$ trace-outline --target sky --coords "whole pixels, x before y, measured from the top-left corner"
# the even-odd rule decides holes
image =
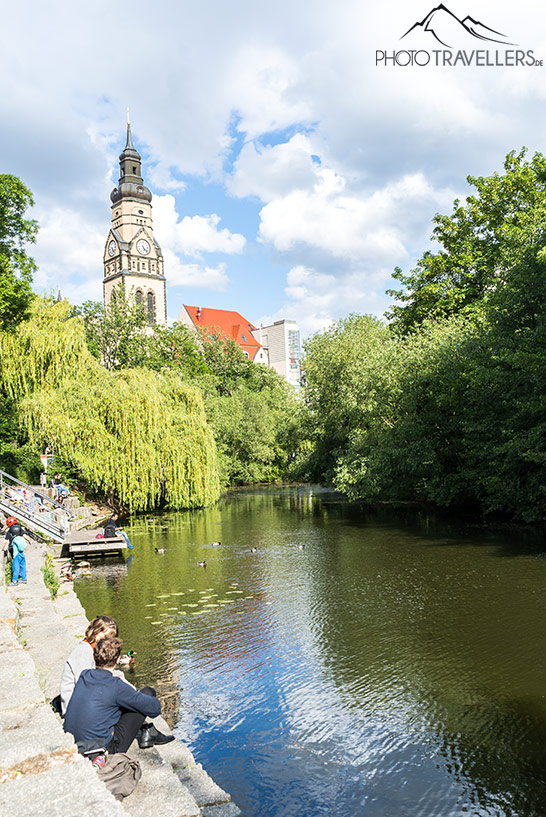
[[[439,4],[425,0],[359,0],[278,0],[274,3],[242,0],[161,0],[120,4],[96,0],[83,4],[60,0],[5,2],[0,33],[0,172],[18,175],[34,194],[39,236],[32,253],[39,266],[33,285],[38,292],[60,292],[73,303],[102,299],[103,252],[111,221],[110,192],[117,183],[129,108],[134,143],[142,156],[144,181],[153,193],[154,233],[164,252],[169,322],[176,321],[182,304],[236,310],[257,325],[286,318],[298,321],[304,337],[353,312],[382,315],[388,307],[394,266],[408,272],[430,244],[433,214],[450,212],[455,198],[470,194],[466,176],[501,172],[506,153],[526,146],[531,154],[546,149],[546,67],[539,65],[504,65],[506,49],[519,49],[546,63],[546,25],[542,2],[525,0],[515,5],[504,0],[446,0],[446,7],[461,20],[468,15],[499,34],[488,33],[496,42],[476,38],[440,9],[428,31],[422,26],[402,36]],[[419,52],[420,63],[434,52],[486,49],[501,56],[492,65],[452,64],[402,65],[377,61],[377,52]]]

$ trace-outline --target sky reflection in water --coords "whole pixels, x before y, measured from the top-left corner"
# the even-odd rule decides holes
[[[75,585],[89,617],[103,612],[117,617],[125,646],[138,652],[132,682],[154,684],[164,702],[165,713],[214,779],[229,792],[247,817],[405,816],[545,814],[546,680],[544,602],[546,563],[540,542],[439,522],[418,511],[365,514],[329,494],[302,487],[235,491],[208,511],[141,516],[126,526],[135,547],[129,565],[105,563]],[[166,547],[166,554],[154,554],[154,547]]]

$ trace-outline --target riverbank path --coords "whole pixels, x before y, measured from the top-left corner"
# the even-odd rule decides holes
[[[5,588],[3,570],[0,579],[0,774],[0,814],[18,817],[97,817],[149,817],[152,813],[165,817],[242,817],[239,809],[195,760],[189,749],[180,740],[142,751],[134,741],[129,751],[141,764],[142,777],[134,792],[122,802],[116,801],[98,778],[91,764],[77,753],[72,737],[64,732],[60,718],[53,713],[47,701],[57,694],[64,661],[77,642],[82,639],[87,623],[85,613],[70,583],[61,584],[56,601],[52,601],[40,569],[44,563],[46,550],[44,545],[33,542],[27,550],[28,584]],[[160,717],[153,721],[162,732],[169,731],[168,724]],[[58,555],[59,549],[49,546],[51,552]]]

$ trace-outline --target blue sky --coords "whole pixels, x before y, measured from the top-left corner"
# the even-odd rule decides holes
[[[130,108],[134,140],[143,158],[144,178],[153,193],[155,233],[165,252],[169,319],[176,320],[182,303],[237,310],[256,324],[285,317],[297,320],[306,335],[354,311],[381,315],[390,303],[385,293],[395,264],[408,270],[429,244],[432,215],[450,210],[454,197],[467,194],[466,174],[485,175],[501,169],[506,152],[526,145],[531,152],[546,148],[546,67],[384,67],[375,65],[376,49],[441,48],[424,30],[399,38],[436,5],[428,2],[329,0],[279,2],[159,0],[153,5],[137,0],[125,7],[100,0],[84,5],[55,0],[40,5],[24,0],[4,8],[0,45],[0,90],[2,94],[1,172],[18,174],[34,193],[40,233],[34,254],[39,266],[35,288],[60,291],[73,302],[102,298],[102,254],[110,222],[109,194],[118,177],[118,156],[124,144],[126,109]],[[468,14],[546,60],[546,27],[541,3],[522,1],[517,8],[503,0],[460,0],[445,3],[460,19]],[[461,42],[448,45],[470,50],[488,45],[462,34]]]

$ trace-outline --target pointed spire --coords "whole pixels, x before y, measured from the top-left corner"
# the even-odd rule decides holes
[[[131,128],[130,123],[130,115],[129,108],[127,108],[127,138],[126,143],[125,150],[130,149],[135,149],[132,140]]]

